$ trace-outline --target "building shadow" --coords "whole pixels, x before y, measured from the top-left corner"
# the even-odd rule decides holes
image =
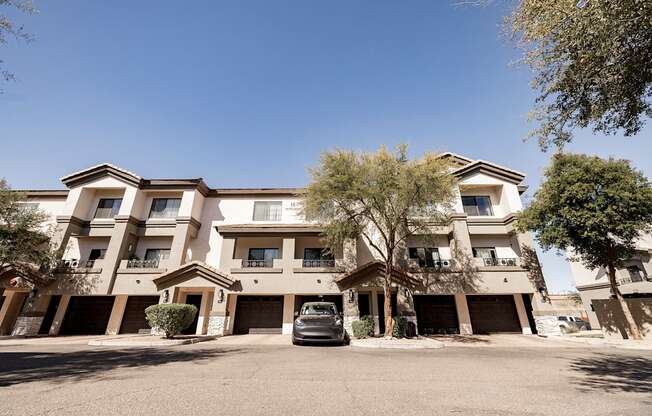
[[[578,375],[573,382],[582,390],[613,392],[619,391],[626,392],[652,393],[652,360],[648,357],[629,357],[602,354],[589,357],[578,358],[570,363],[570,368]]]
[[[488,338],[482,338],[478,336],[470,335],[458,335],[452,334],[450,335],[429,335],[428,337],[439,341],[463,344],[480,344],[484,345],[492,343]]]
[[[146,348],[142,349],[108,350],[92,350],[63,353],[31,352],[0,352],[0,387],[4,387],[28,382],[54,380],[58,382],[67,381],[80,381],[88,379],[105,379],[109,377],[106,372],[117,369],[144,368],[179,362],[189,362],[196,363],[239,353],[241,350],[236,348],[224,349],[179,350]]]

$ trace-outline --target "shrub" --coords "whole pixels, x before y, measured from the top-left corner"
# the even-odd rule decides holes
[[[408,330],[408,322],[406,316],[399,316],[394,318],[393,334],[392,332],[393,337],[398,338],[406,338]]]
[[[146,318],[150,326],[164,332],[166,338],[171,338],[190,326],[194,319],[198,311],[194,305],[182,304],[176,304],[159,304],[150,306],[145,309]]]
[[[374,328],[375,327],[373,318],[370,316],[362,316],[359,320],[352,322],[352,327],[353,335],[357,338],[366,338],[374,335]]]

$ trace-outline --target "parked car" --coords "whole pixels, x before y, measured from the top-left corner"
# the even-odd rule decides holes
[[[295,319],[293,325],[292,341],[294,345],[300,345],[304,343],[336,343],[343,344],[345,341],[345,334],[342,315],[338,311],[336,305],[332,302],[308,302],[303,304],[299,312],[295,313]]]
[[[560,329],[562,333],[571,333],[580,331],[591,330],[590,325],[588,322],[581,319],[573,316],[562,315],[558,317],[558,321]]]

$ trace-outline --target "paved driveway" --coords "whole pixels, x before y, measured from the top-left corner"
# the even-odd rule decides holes
[[[143,415],[147,414],[266,415],[306,414],[311,415],[361,414],[480,415],[652,415],[652,352],[553,346],[496,346],[489,348],[448,347],[440,350],[394,351],[357,349],[350,347],[296,347],[289,345],[232,345],[225,340],[169,348],[111,350],[77,343],[6,345],[7,340],[0,341],[0,415],[60,414],[65,415]]]

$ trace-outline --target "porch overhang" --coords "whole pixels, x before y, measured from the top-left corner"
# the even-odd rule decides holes
[[[165,273],[153,280],[156,286],[159,291],[198,277],[223,288],[230,289],[235,285],[236,281],[232,279],[226,274],[215,269],[202,262],[197,261],[193,261],[182,266],[174,270]]]
[[[217,231],[224,236],[273,236],[294,235],[317,236],[323,231],[319,225],[303,224],[232,224],[230,225],[222,225],[216,226]]]
[[[336,278],[335,282],[341,290],[349,289],[368,282],[378,278],[383,278],[386,269],[384,263],[380,261],[372,261],[361,266]],[[392,269],[392,278],[394,282],[401,284],[409,288],[414,289],[420,287],[422,283],[419,280],[408,273],[401,270]]]

